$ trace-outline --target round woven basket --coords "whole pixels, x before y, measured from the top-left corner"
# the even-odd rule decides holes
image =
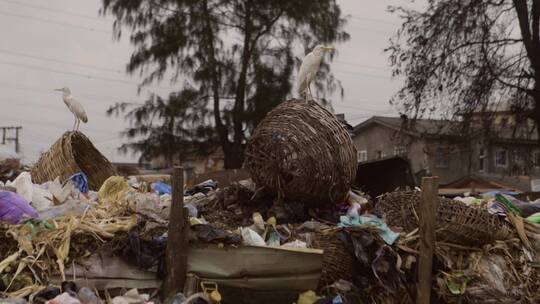
[[[97,150],[89,139],[85,135],[80,132],[72,132],[68,131],[61,136],[51,147],[48,151],[42,154],[40,158],[31,170],[31,175],[34,182],[39,184],[53,180],[58,176],[62,181],[68,178],[74,173],[83,172],[87,175],[89,183],[89,188],[93,190],[98,190],[106,179],[115,174],[114,166]]]
[[[313,248],[323,249],[323,257],[321,277],[319,280],[318,290],[322,290],[326,287],[341,279],[348,281],[352,281],[355,267],[354,266],[356,262],[355,258],[336,235],[325,235],[322,233],[315,233],[313,241]]]
[[[302,100],[290,100],[282,103],[270,112],[262,122],[256,128],[252,137],[247,145],[245,165],[257,185],[278,193],[278,197],[297,200],[312,204],[324,204],[338,202],[344,200],[356,175],[357,165],[357,153],[350,136],[334,115],[314,101],[306,102]]]
[[[456,244],[480,246],[491,243],[497,240],[505,240],[514,237],[513,230],[509,224],[495,215],[490,214],[486,209],[470,206],[468,206],[462,202],[439,197],[439,201],[436,220],[437,222],[437,241],[444,241],[451,242]],[[417,191],[402,191],[384,194],[377,203],[376,209],[380,216],[384,217],[388,225],[402,227],[407,233],[418,227],[419,205],[421,198],[421,192]]]

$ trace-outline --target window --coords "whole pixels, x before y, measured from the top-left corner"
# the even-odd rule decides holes
[[[367,161],[367,150],[360,150],[362,151],[358,151],[358,161],[361,162]]]
[[[383,158],[384,157],[384,153],[383,152],[379,150],[380,151],[376,151],[376,158],[379,159]]]
[[[444,148],[437,148],[435,152],[435,167],[438,168],[448,168],[449,166],[449,158],[448,149]]]
[[[506,167],[508,163],[508,153],[506,150],[502,149],[495,151],[495,166],[498,167]]]
[[[394,149],[394,155],[398,156],[402,156],[407,154],[407,152],[406,147],[402,146],[396,146]]]
[[[485,149],[480,149],[479,154],[479,171],[484,171],[485,169],[485,163],[486,153]]]
[[[533,153],[533,157],[532,162],[535,168],[539,168],[540,166],[540,151],[534,151]]]

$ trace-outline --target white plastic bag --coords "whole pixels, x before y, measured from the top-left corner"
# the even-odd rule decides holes
[[[257,233],[253,230],[249,228],[240,228],[240,230],[244,244],[246,245],[257,246],[266,246],[266,244],[263,238]]]
[[[47,209],[53,206],[53,195],[47,190],[42,188],[37,185],[33,185],[33,190],[31,203],[34,208],[38,211],[46,210]]]
[[[7,181],[6,186],[11,186],[16,188],[18,194],[24,198],[27,202],[31,202],[32,201],[33,189],[33,184],[31,180],[31,176],[29,172],[22,172],[16,179],[11,182]]]
[[[284,244],[280,247],[291,248],[307,248],[307,243],[300,240],[294,240],[296,241],[289,242],[285,244]]]

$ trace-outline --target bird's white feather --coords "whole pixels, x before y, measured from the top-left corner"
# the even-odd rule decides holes
[[[323,58],[323,53],[317,54],[311,51],[304,59],[299,70],[297,84],[297,91],[300,95],[304,94],[310,82],[312,82],[316,75],[320,67],[321,62]]]
[[[79,119],[85,123],[87,123],[88,119],[85,111],[83,106],[70,94],[71,95],[64,96],[63,99],[69,110]]]

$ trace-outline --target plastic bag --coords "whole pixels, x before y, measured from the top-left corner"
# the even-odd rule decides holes
[[[353,203],[347,211],[347,215],[348,217],[357,218],[360,216],[361,212],[361,205],[358,203]]]
[[[45,210],[39,212],[39,219],[44,220],[50,219],[69,215],[78,216],[82,215],[86,209],[90,208],[90,205],[81,201],[75,200],[69,200],[61,205],[55,206]]]
[[[539,213],[535,213],[526,218],[529,222],[536,223],[540,223],[540,211]]]
[[[246,245],[257,246],[266,246],[266,244],[263,238],[257,233],[251,229],[249,228],[240,228],[240,230],[244,244]]]
[[[49,304],[81,304],[81,302],[77,299],[71,296],[69,293],[65,292],[66,293],[63,293],[53,299],[46,302],[44,303]]]
[[[12,224],[17,224],[26,217],[30,217],[34,218],[38,216],[38,214],[35,209],[31,207],[29,203],[22,197],[16,193],[8,191],[4,191],[0,190],[0,222],[6,221]]]
[[[86,175],[82,172],[81,172],[74,174],[69,178],[73,183],[78,190],[82,193],[88,193],[89,189],[88,179]]]
[[[122,197],[126,192],[133,191],[133,188],[128,185],[128,184],[122,176],[111,176],[106,180],[101,187],[98,192],[98,196],[99,200],[116,200]]]
[[[297,302],[297,304],[312,304],[316,302],[319,298],[315,292],[311,290],[309,290],[299,295]]]
[[[49,208],[53,206],[53,197],[52,193],[45,189],[44,189],[37,185],[33,185],[33,189],[32,196],[31,205],[38,211],[44,210]]]
[[[280,239],[278,234],[273,230],[269,232],[266,243],[267,246],[275,247],[279,247],[280,245]]]
[[[137,289],[131,289],[122,296],[118,296],[112,299],[112,304],[141,304],[150,303],[148,302],[149,298],[149,295],[145,294],[139,294]]]
[[[18,194],[24,198],[27,202],[31,202],[32,198],[33,190],[33,184],[31,180],[31,176],[29,172],[22,172],[16,179],[11,182],[7,181],[6,186],[11,186],[16,188]]]
[[[52,194],[54,199],[58,204],[62,204],[63,203],[70,197],[75,189],[75,187],[73,183],[69,180],[63,185],[59,182],[59,177],[57,177],[54,181],[50,181],[43,184],[41,185],[44,186]]]
[[[294,240],[296,241],[289,242],[282,245],[281,247],[290,248],[307,248],[307,243],[300,240]]]
[[[96,295],[90,288],[86,287],[81,287],[83,288],[80,288],[77,295],[81,303],[82,304],[96,304],[101,303]]]
[[[161,182],[156,182],[151,184],[151,189],[158,193],[159,195],[168,194],[172,194],[172,187],[169,185],[165,183]]]

